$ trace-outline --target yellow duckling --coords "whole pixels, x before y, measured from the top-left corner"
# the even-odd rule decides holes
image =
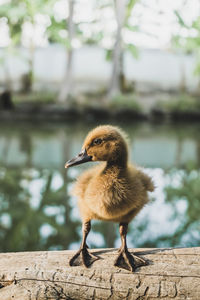
[[[135,255],[130,254],[127,247],[126,239],[128,224],[138,213],[148,201],[148,196],[147,191],[154,191],[154,186],[150,177],[132,165],[128,164],[128,148],[125,134],[120,128],[109,125],[99,126],[91,131],[87,136],[83,144],[81,153],[76,157],[68,161],[65,166],[66,168],[90,161],[102,161],[104,162],[87,170],[78,178],[73,191],[78,198],[78,203],[83,223],[82,227],[83,231],[83,236],[80,248],[76,254],[70,259],[70,266],[83,264],[87,267],[93,263],[98,258],[90,253],[87,248],[86,239],[91,228],[91,220],[94,219],[118,222],[121,239],[122,243],[117,257],[115,261],[114,265],[120,267],[133,271],[139,265],[145,265],[146,263],[143,259]]]

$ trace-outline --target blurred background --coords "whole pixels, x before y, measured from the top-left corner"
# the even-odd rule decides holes
[[[150,195],[150,202],[130,225],[128,237],[128,247],[146,247],[199,246],[200,236],[200,106],[200,2],[196,0],[101,0],[0,0],[0,252],[13,251],[75,249],[79,247],[81,236],[81,222],[75,198],[69,195],[74,180],[89,164],[75,167],[66,171],[64,167],[65,162],[79,153],[85,136],[90,129],[101,124],[108,123],[122,127],[128,133],[130,140],[130,159],[152,176],[156,186],[155,192]],[[87,243],[92,247],[118,247],[120,243],[117,224],[94,221]]]

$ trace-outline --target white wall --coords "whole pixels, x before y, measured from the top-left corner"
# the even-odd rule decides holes
[[[198,82],[198,78],[194,76],[195,58],[192,56],[180,55],[170,52],[159,50],[145,49],[140,51],[139,59],[137,61],[130,53],[126,53],[124,59],[125,71],[126,77],[130,80],[137,82],[143,82],[157,87],[163,89],[175,89],[179,88],[183,75],[188,89],[196,89]],[[108,85],[111,72],[111,63],[105,60],[105,51],[96,47],[86,46],[75,51],[73,67],[74,69],[74,80],[78,83],[77,87],[87,86],[88,89],[97,88]],[[34,73],[37,85],[42,87],[44,82],[47,83],[55,88],[60,84],[64,75],[67,57],[64,47],[53,45],[46,48],[41,48],[36,50],[35,54],[34,69]],[[21,78],[19,77],[28,70],[27,60],[21,58],[28,55],[26,50],[22,49],[19,56],[10,55],[9,59],[5,60],[8,67],[9,74],[15,83]],[[3,64],[0,64],[0,81],[1,83],[5,81],[5,74]],[[0,54],[2,57],[3,51],[1,48]]]

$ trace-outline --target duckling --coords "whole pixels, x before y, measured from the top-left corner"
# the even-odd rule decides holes
[[[134,166],[128,163],[128,150],[126,134],[119,128],[111,125],[103,125],[95,128],[88,134],[83,144],[80,154],[66,163],[64,168],[67,168],[84,163],[94,161],[100,161],[101,163],[85,171],[77,180],[72,193],[78,197],[78,204],[82,220],[82,230],[83,234],[80,248],[76,254],[69,261],[70,266],[83,265],[88,268],[98,257],[88,252],[86,240],[91,228],[91,220],[95,219],[104,221],[110,221],[119,223],[119,231],[121,239],[121,245],[118,255],[115,260],[114,265],[123,268],[127,269],[133,272],[137,266],[146,265],[146,261],[139,257],[130,253],[127,247],[126,237],[129,223],[139,212],[148,201],[148,196],[147,191],[154,191],[154,185],[150,177]]]

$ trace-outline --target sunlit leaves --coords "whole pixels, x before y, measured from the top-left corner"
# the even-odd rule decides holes
[[[174,12],[177,18],[179,23],[182,27],[189,28],[189,27],[184,21],[180,14],[176,9]]]
[[[133,57],[138,58],[139,54],[139,51],[137,47],[132,44],[128,44],[127,47],[127,48],[131,53],[133,56]]]
[[[199,76],[200,74],[200,50],[199,52],[200,44],[200,18],[199,16],[193,21],[191,25],[188,25],[178,11],[174,12],[178,20],[178,22],[182,31],[181,30],[179,35],[177,35],[173,36],[172,41],[174,42],[175,46],[181,48],[187,53],[194,53],[196,57],[196,65],[194,70],[194,74]]]

